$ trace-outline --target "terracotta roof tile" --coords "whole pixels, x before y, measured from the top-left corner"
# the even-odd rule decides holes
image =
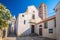
[[[47,18],[35,24],[38,24],[51,20],[56,18],[56,16],[54,15],[52,16]]]

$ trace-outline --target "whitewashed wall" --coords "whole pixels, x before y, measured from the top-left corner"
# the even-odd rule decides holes
[[[28,17],[30,18],[28,18],[30,22],[34,22],[37,23],[41,21],[42,20],[39,16],[38,13],[39,15],[38,11],[34,5],[30,6],[28,6]],[[35,33],[38,34],[39,34],[39,29],[38,31],[39,27],[38,26],[34,24],[30,24],[30,26],[31,28],[31,25],[35,25],[34,30]],[[32,19],[33,14],[35,15],[35,19]],[[34,11],[35,12],[33,12],[33,11]]]
[[[27,35],[31,33],[31,31],[29,23],[27,16],[23,14],[19,14],[18,18],[19,16],[18,21],[18,22],[17,26],[18,24],[17,28],[18,26],[17,30],[18,36],[25,35]],[[24,25],[24,20],[26,20],[26,23]],[[24,15],[24,17],[21,16]]]
[[[60,9],[59,9],[56,14],[56,26],[57,24],[56,30],[57,36],[57,40],[60,40]]]
[[[16,33],[18,37],[18,28],[19,18],[19,14],[16,19]]]
[[[55,40],[56,36],[56,32],[55,34],[56,30],[54,23],[55,23],[54,20],[55,19],[48,21],[48,37],[50,38],[54,38]],[[53,33],[49,33],[49,29],[53,29]]]
[[[30,6],[28,6],[28,16],[30,20],[31,18],[31,22],[36,22],[37,23],[41,21],[41,18],[37,15],[39,14],[38,11],[34,5]],[[35,15],[35,19],[32,19],[32,15],[34,14]],[[33,12],[34,11],[36,12]]]
[[[35,25],[35,33],[39,35],[39,26],[37,25]]]
[[[47,25],[48,28],[44,28],[44,22],[37,25],[37,27],[35,27],[35,31],[38,35],[39,33],[39,28],[42,28],[42,37],[46,37],[56,39],[56,29],[54,25],[54,19],[47,21],[48,24]],[[53,33],[49,33],[49,29],[53,28],[51,29],[53,29]],[[42,25],[42,27],[39,27],[39,25]]]
[[[43,37],[46,37],[56,39],[56,29],[54,25],[54,19],[47,21],[48,24],[47,25],[48,28],[44,28],[44,22],[43,25]],[[53,33],[49,33],[49,29],[53,29]]]
[[[56,30],[57,36],[57,40],[60,40],[60,2],[56,5],[55,9],[56,15],[56,27],[57,25]]]

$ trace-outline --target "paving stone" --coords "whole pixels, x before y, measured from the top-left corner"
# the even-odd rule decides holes
[[[55,40],[53,39],[47,38],[43,37],[45,38],[41,37],[37,37],[39,36],[33,37],[29,37],[31,36],[27,37],[8,37],[3,39],[6,40]]]

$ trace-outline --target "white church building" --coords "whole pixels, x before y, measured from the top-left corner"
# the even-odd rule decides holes
[[[48,37],[55,38],[55,32],[54,34],[55,30],[55,27],[56,29],[55,24],[55,15],[49,18],[46,18],[46,5],[42,3],[41,4],[38,9],[33,5],[27,7],[27,9],[25,13],[20,13],[17,18],[16,23],[16,30],[17,36],[20,36],[25,35],[23,36],[28,35],[33,33],[37,33],[36,34],[41,36],[44,37]]]
[[[46,9],[47,11],[46,7],[47,8],[45,4],[41,3],[38,9],[33,5],[27,7],[26,11],[23,13],[19,13],[16,19],[15,25],[16,23],[16,30],[15,28],[17,36],[26,36],[31,34],[35,34],[34,33],[38,35],[38,36],[51,38],[55,39],[60,40],[60,31],[59,33],[60,29],[60,20],[59,22],[60,18],[60,2],[59,2],[54,9],[55,11],[55,15],[52,16],[47,18],[46,15],[47,17],[46,13],[47,13]]]
[[[17,18],[16,22],[17,34],[18,36],[23,35],[29,35],[29,34],[38,32],[38,29],[35,28],[36,26],[35,22],[36,23],[37,23],[41,21],[42,20],[38,15],[39,12],[38,11],[34,5],[30,6],[29,5],[25,13],[20,13]]]

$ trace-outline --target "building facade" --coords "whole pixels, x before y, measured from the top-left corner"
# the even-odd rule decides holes
[[[11,20],[9,22],[8,33],[9,34],[17,32],[16,31],[16,25],[15,27],[16,19],[14,15]]]
[[[30,6],[29,5],[25,13],[20,14],[22,13],[20,13],[17,18],[16,23],[17,31],[17,35],[19,35],[19,36],[23,34],[23,35],[27,35],[31,34],[31,30],[32,32],[31,27],[31,26],[35,26],[34,22],[35,23],[36,22],[37,24],[40,20],[41,22],[41,19],[38,15],[38,10],[36,9],[34,5]]]
[[[60,40],[60,21],[59,23],[60,19],[60,2],[59,2],[54,9],[56,14],[56,34],[57,40]]]
[[[37,23],[37,26],[39,31],[38,30],[39,34],[37,34],[43,37],[53,38],[54,39],[56,38],[56,23],[55,23],[56,21],[55,22],[56,18],[55,15],[46,19],[41,21],[41,22]],[[38,31],[36,30],[36,31]],[[36,33],[37,33],[37,32]]]
[[[47,8],[45,4],[42,3],[39,7],[38,9],[33,5],[27,7],[27,10],[23,13],[21,13],[17,16],[16,21],[16,32],[17,36],[25,36],[29,35],[33,33],[35,33],[40,36],[42,37],[46,37],[55,39],[60,40],[60,34],[59,29],[60,31],[59,27],[60,29],[60,21],[59,23],[60,18],[58,17],[60,17],[59,12],[60,14],[60,1],[54,9],[56,13],[56,14],[48,18],[46,18],[46,8]]]

